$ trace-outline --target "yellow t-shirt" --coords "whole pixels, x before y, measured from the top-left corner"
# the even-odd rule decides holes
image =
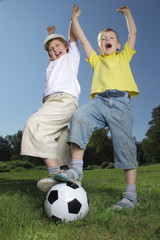
[[[96,52],[93,50],[92,52],[89,60],[87,60],[89,63],[94,72],[93,77],[91,89],[91,98],[92,100],[95,96],[95,95],[103,91],[116,89],[122,91],[126,91],[130,94],[131,98],[139,94],[139,92],[131,71],[129,63],[131,60],[136,51],[131,49],[128,43],[129,42],[126,42],[123,49],[120,53],[116,52],[112,54],[107,56],[108,55],[101,54],[98,56]]]

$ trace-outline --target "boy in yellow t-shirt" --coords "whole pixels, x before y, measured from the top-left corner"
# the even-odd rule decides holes
[[[78,21],[81,11],[75,4],[72,11],[72,20],[73,28],[82,45],[88,61],[94,73],[91,90],[91,97],[92,101],[88,103],[76,110],[72,117],[70,125],[70,130],[68,142],[71,144],[72,164],[72,168],[67,171],[55,174],[55,179],[63,181],[76,182],[80,182],[83,176],[82,167],[83,169],[83,155],[92,133],[97,130],[103,128],[108,127],[111,133],[112,137],[114,152],[114,160],[116,168],[124,169],[124,172],[126,184],[126,190],[124,198],[119,202],[114,205],[111,209],[114,210],[116,209],[121,210],[124,208],[133,208],[137,205],[139,205],[136,193],[136,177],[137,171],[136,146],[132,134],[133,114],[130,99],[139,94],[137,87],[132,75],[129,64],[130,61],[135,52],[134,48],[135,46],[137,29],[130,10],[127,5],[116,10],[125,16],[129,33],[127,41],[124,46],[124,48],[119,54],[118,51],[121,47],[117,33],[112,29],[105,29],[100,32],[98,36],[98,47],[101,54],[98,56],[87,39]]]

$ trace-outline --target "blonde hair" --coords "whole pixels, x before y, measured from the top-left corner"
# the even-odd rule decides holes
[[[106,28],[104,29],[103,30],[99,32],[97,39],[98,45],[99,45],[101,38],[102,33],[105,32],[110,32],[111,31],[115,33],[117,37],[119,43],[119,37],[116,31],[110,28]]]

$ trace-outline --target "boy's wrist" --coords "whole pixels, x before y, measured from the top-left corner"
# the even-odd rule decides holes
[[[72,21],[73,19],[77,19],[78,18],[74,15],[71,16]]]
[[[75,16],[72,16],[71,19],[72,22],[74,22],[78,20],[79,19]]]
[[[129,8],[124,14],[126,16],[132,15],[131,14],[131,12]]]

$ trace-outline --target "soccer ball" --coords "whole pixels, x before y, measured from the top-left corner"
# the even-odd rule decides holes
[[[55,221],[60,220],[66,223],[80,219],[83,219],[87,214],[89,210],[88,200],[86,191],[80,186],[74,183],[67,182],[65,183],[61,183],[57,184],[51,188],[47,194],[44,204],[44,208],[46,213],[49,218]]]

